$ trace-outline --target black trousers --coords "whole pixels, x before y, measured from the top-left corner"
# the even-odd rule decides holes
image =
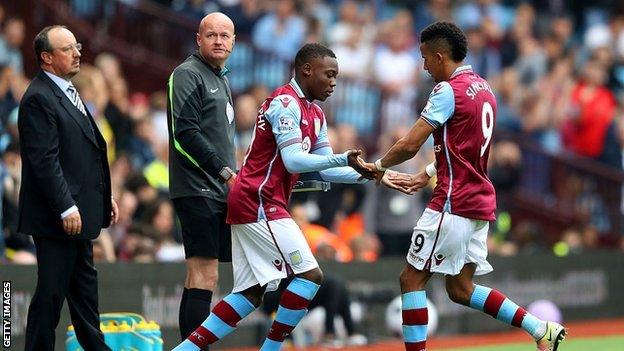
[[[54,350],[55,338],[55,330],[59,322],[61,310],[66,298],[68,302],[72,322],[74,326],[77,338],[83,348],[90,351],[111,350],[105,345],[103,335],[100,329],[98,306],[97,272],[93,264],[93,248],[90,240],[58,240],[38,237],[34,237],[37,254],[38,276],[36,289],[28,310],[25,351],[43,351]]]

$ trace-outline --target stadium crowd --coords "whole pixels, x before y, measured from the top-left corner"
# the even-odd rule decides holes
[[[492,229],[490,253],[502,255],[528,254],[538,252],[575,253],[608,245],[624,250],[624,238],[604,240],[600,216],[592,216],[560,233],[560,241],[554,245],[546,237],[539,222],[527,220],[516,221],[508,213],[519,185],[524,162],[520,142],[533,144],[552,154],[574,154],[604,164],[614,173],[622,169],[624,137],[624,10],[605,0],[603,6],[576,5],[567,9],[561,1],[433,0],[426,1],[286,0],[270,1],[256,0],[157,0],[162,4],[196,22],[208,12],[221,10],[235,21],[239,38],[288,61],[305,42],[319,41],[329,44],[338,57],[341,79],[368,85],[383,97],[379,111],[373,111],[373,123],[363,125],[330,108],[330,138],[336,152],[363,146],[373,160],[377,150],[385,150],[413,124],[434,84],[422,67],[416,34],[428,24],[437,20],[452,20],[467,32],[469,43],[468,65],[490,82],[498,97],[496,135],[490,160],[490,174],[499,195],[499,217]],[[87,108],[91,111],[108,144],[113,191],[121,212],[119,222],[102,233],[93,246],[96,259],[103,262],[124,261],[144,262],[184,260],[184,254],[172,204],[167,197],[168,182],[167,105],[165,90],[148,94],[130,89],[133,83],[126,80],[120,61],[113,55],[101,52],[93,62],[82,62],[81,71],[73,80]],[[294,194],[292,201],[292,212],[318,258],[348,262],[352,260],[374,261],[381,256],[405,256],[412,229],[427,200],[430,189],[409,197],[382,187],[335,184],[328,193]],[[17,107],[29,81],[22,61],[32,59],[31,38],[25,38],[25,22],[0,8],[0,191],[2,198],[0,249],[0,262],[34,263],[34,246],[28,237],[16,233],[20,170],[19,141],[17,137]],[[235,106],[239,165],[249,143],[257,109],[274,86],[267,83],[237,92]],[[401,166],[401,171],[416,172],[433,158],[433,144],[428,142],[425,152]],[[565,181],[572,202],[583,202],[585,194],[571,178]],[[88,15],[88,1],[71,0],[77,14]]]

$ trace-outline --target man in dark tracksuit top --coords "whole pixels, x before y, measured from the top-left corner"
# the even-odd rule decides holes
[[[181,225],[185,251],[187,271],[179,314],[180,332],[183,340],[202,323],[209,314],[212,295],[218,281],[218,261],[231,262],[231,248],[230,227],[225,223],[227,193],[235,178],[235,147],[233,141],[235,127],[231,93],[226,76],[227,70],[224,65],[234,45],[234,25],[228,17],[221,13],[211,13],[201,21],[197,35],[198,51],[189,57],[172,72],[168,84],[168,113],[170,168],[170,194]]]

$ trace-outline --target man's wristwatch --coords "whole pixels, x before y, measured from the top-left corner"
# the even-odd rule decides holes
[[[219,175],[220,179],[219,179],[221,183],[226,183],[231,177],[235,175],[235,173],[232,169],[227,166],[225,166],[220,170]]]

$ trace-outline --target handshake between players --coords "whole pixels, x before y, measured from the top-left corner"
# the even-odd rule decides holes
[[[348,165],[361,174],[361,179],[366,179],[375,180],[378,185],[383,184],[389,188],[394,189],[409,195],[413,194],[428,184],[432,175],[430,174],[432,168],[435,173],[435,164],[433,163],[427,166],[427,169],[422,171],[417,174],[409,174],[396,171],[382,167],[378,167],[380,161],[373,163],[367,163],[361,156],[363,151],[359,150],[348,150]]]

